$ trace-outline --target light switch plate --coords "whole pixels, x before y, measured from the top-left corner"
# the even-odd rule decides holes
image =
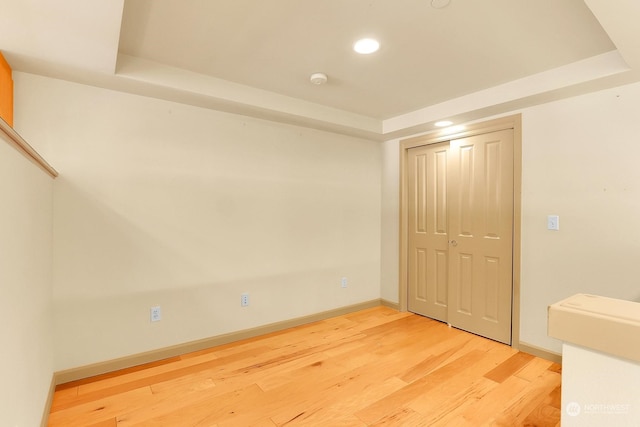
[[[559,216],[557,215],[548,215],[547,218],[547,229],[550,230],[558,231],[559,229]]]

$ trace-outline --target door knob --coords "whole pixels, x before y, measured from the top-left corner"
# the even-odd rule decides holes
[[[457,241],[455,240],[451,240],[450,243],[453,247],[457,246]]]

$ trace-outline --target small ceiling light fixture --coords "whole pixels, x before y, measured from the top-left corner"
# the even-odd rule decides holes
[[[447,120],[443,120],[441,121],[435,122],[435,126],[440,127],[445,127],[449,126],[453,124],[453,122]]]
[[[431,6],[436,9],[441,9],[446,7],[450,4],[450,0],[432,0],[431,2]]]
[[[357,53],[364,54],[370,54],[375,52],[379,50],[380,45],[378,41],[374,39],[368,38],[364,38],[359,40],[354,44],[353,48]]]
[[[466,129],[466,127],[462,125],[454,125],[456,126],[452,126],[442,129],[441,133],[445,135],[449,135],[462,132]]]
[[[323,73],[312,73],[310,77],[310,82],[315,85],[322,85],[326,83],[327,83],[328,79],[327,75]]]

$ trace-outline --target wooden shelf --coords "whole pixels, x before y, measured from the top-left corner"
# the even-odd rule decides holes
[[[55,178],[58,176],[58,172],[37,153],[4,119],[0,118],[0,135],[3,135],[2,139],[12,146],[27,158],[52,177]]]

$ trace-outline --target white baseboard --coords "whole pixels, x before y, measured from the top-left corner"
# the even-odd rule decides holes
[[[56,384],[56,377],[53,373],[51,380],[50,386],[47,399],[45,403],[41,424],[41,427],[47,427],[48,425],[49,415],[51,411]]]
[[[381,298],[380,303],[383,307],[384,306],[394,309],[398,311],[400,310],[400,306],[399,303],[392,302]]]
[[[561,364],[562,362],[562,355],[530,344],[520,341],[518,349],[523,352],[531,354],[535,356],[540,357],[553,362]]]

